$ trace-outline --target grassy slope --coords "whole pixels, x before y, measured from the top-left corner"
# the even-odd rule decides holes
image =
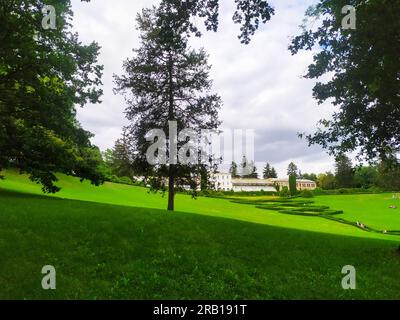
[[[352,221],[359,221],[364,223],[371,227],[381,230],[400,230],[400,199],[392,199],[392,193],[386,193],[384,194],[347,195],[325,196],[316,197],[316,204],[325,205],[340,209],[344,211],[343,215],[337,216]],[[399,207],[396,209],[390,209],[391,204]]]
[[[167,213],[161,210],[83,202],[1,191],[0,238],[0,298],[32,299],[67,298],[94,299],[98,298],[151,299],[213,298],[218,299],[305,299],[347,299],[360,298],[367,299],[400,299],[400,255],[395,251],[397,244],[390,241],[357,238],[288,229],[193,214]],[[46,264],[55,265],[57,272],[57,291],[46,291],[41,289],[41,267]],[[348,264],[353,265],[357,268],[357,290],[347,291],[341,289],[341,267]]]
[[[315,218],[285,215],[270,211],[258,209],[250,205],[241,205],[232,203],[227,200],[208,198],[201,197],[195,200],[189,196],[183,195],[177,195],[176,204],[176,211],[189,212],[219,217],[230,218],[239,220],[288,228],[353,236],[377,238],[389,240],[398,240],[398,237],[368,233],[350,226],[330,221],[320,218]],[[146,189],[138,187],[108,183],[100,187],[91,186],[87,181],[81,183],[75,178],[60,175],[60,182],[57,184],[62,187],[62,191],[54,196],[68,199],[81,200],[128,206],[142,207],[160,209],[165,209],[167,199],[157,194],[148,194]],[[19,175],[12,171],[7,171],[5,175],[7,179],[0,182],[0,188],[5,188],[9,190],[32,193],[33,194],[41,194],[40,186],[27,181],[27,177],[23,175]],[[330,205],[334,209],[341,209],[341,204]],[[329,198],[327,196],[316,198],[320,201],[324,201]]]
[[[60,184],[64,189],[60,194],[50,197],[40,196],[40,187],[26,181],[26,177],[7,172],[8,179],[0,182],[0,230],[0,298],[82,298],[86,299],[105,298],[198,298],[232,299],[237,298],[255,299],[310,298],[383,298],[400,299],[400,257],[396,250],[399,238],[367,233],[354,228],[318,218],[290,216],[257,209],[253,206],[234,204],[226,200],[203,198],[196,200],[178,194],[177,209],[185,213],[165,213],[166,200],[157,195],[147,194],[146,189],[112,184],[107,184],[98,188],[69,177],[62,177]],[[55,265],[57,272],[57,291],[45,291],[41,289],[41,267],[46,264]],[[350,264],[357,268],[357,291],[341,290],[341,267]],[[339,197],[334,204],[345,206]],[[319,197],[317,201],[326,201],[329,197]],[[90,200],[85,202],[59,198]],[[374,236],[388,241],[372,240]],[[236,220],[246,220],[257,224]]]

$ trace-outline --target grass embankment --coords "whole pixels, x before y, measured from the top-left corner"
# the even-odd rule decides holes
[[[365,299],[400,298],[400,255],[395,251],[398,243],[301,231],[192,214],[170,213],[160,210],[119,206],[59,199],[13,193],[2,191],[1,196],[0,235],[0,251],[2,255],[0,266],[0,298],[33,299],[43,298],[78,299],[118,298],[129,299],[291,299],[320,299],[325,298],[340,299],[361,298]],[[357,290],[347,292],[341,288],[341,267],[349,264],[355,266],[357,271]],[[54,265],[57,272],[57,290],[47,291],[41,289],[41,267],[48,264]]]
[[[163,207],[166,201],[157,195],[150,195],[142,188],[108,184],[99,188],[80,183],[70,177],[63,177],[61,184],[65,189],[59,195],[50,197],[14,191],[38,193],[39,187],[27,182],[25,177],[8,174],[8,179],[0,182],[3,188],[0,192],[0,299],[101,299],[274,299],[400,299],[400,256],[397,252],[397,237],[370,234],[345,225],[318,218],[286,215],[220,199],[192,199],[181,194],[176,202],[181,212],[171,213],[153,207]],[[41,268],[47,264],[55,266],[57,273],[57,290],[47,291],[41,289]],[[341,285],[343,265],[354,265],[357,271],[357,290],[342,290]],[[68,196],[92,201],[81,201],[59,198]],[[123,206],[95,202],[121,202]],[[311,232],[304,229],[316,231],[319,227],[323,232]],[[343,236],[352,234],[358,237]],[[377,237],[386,240],[371,239]]]
[[[367,233],[352,226],[346,225],[320,218],[316,218],[281,214],[277,211],[264,210],[244,204],[237,204],[225,199],[220,199],[200,197],[196,199],[179,193],[176,197],[176,211],[183,212],[188,212],[211,216],[226,218],[275,226],[303,230],[361,237],[367,237],[397,240],[399,238],[386,235]],[[149,194],[145,188],[119,184],[107,183],[99,187],[93,186],[87,181],[80,183],[78,179],[60,174],[60,181],[56,184],[63,188],[60,192],[49,197],[104,203],[118,205],[160,209],[165,209],[167,205],[167,197],[162,197],[158,194]],[[0,181],[0,187],[7,190],[42,195],[40,186],[29,181],[25,175],[19,175],[14,171],[8,171],[4,173],[6,180]],[[330,196],[316,197],[316,204],[320,200],[328,200]],[[329,206],[335,210],[342,210],[336,203]],[[395,226],[385,226],[386,230],[396,229]],[[365,223],[370,222],[359,219]],[[251,197],[251,199],[259,199]]]

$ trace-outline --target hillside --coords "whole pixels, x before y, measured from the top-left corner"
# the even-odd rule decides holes
[[[234,219],[238,220],[287,228],[351,236],[376,238],[388,240],[396,240],[400,238],[387,235],[368,233],[353,227],[324,219],[296,216],[283,215],[273,211],[260,210],[253,206],[233,203],[229,200],[200,197],[195,199],[187,195],[178,194],[176,201],[176,212],[188,212],[211,216]],[[167,205],[167,196],[163,197],[159,194],[152,194],[145,188],[119,184],[107,183],[99,187],[94,186],[86,181],[82,183],[76,178],[59,174],[60,181],[56,184],[62,187],[62,191],[49,197],[104,203],[117,205],[159,209],[165,209]],[[30,182],[25,175],[20,175],[15,171],[8,171],[2,173],[7,179],[0,181],[0,188],[12,191],[42,195],[40,186]],[[315,201],[328,201],[329,197],[317,197]],[[332,209],[341,209],[342,205],[332,204]],[[392,229],[399,225],[400,219],[397,219]],[[349,206],[353,199],[349,198]],[[370,220],[365,221],[360,219],[366,223]]]
[[[295,230],[187,213],[169,213],[161,210],[103,204],[53,198],[2,191],[0,195],[1,203],[0,226],[0,249],[2,256],[0,267],[0,299],[199,299],[354,299],[366,299],[399,298],[400,280],[398,272],[400,265],[400,257],[396,250],[398,243]],[[349,264],[354,265],[358,271],[357,290],[346,291],[341,288],[341,267]],[[57,271],[57,290],[46,291],[41,289],[41,267],[46,264],[54,265]]]
[[[366,299],[399,298],[400,284],[398,272],[400,260],[397,237],[368,233],[349,226],[317,218],[284,215],[270,211],[257,209],[253,206],[236,204],[226,200],[203,198],[195,200],[188,196],[178,195],[177,203],[179,212],[171,213],[164,211],[165,199],[158,195],[150,194],[143,188],[112,184],[95,187],[71,177],[60,176],[61,193],[54,196],[40,195],[40,187],[28,181],[26,177],[7,171],[7,179],[0,182],[0,251],[2,255],[0,266],[0,299],[121,299],[327,299]],[[40,286],[42,265],[54,265],[57,271],[57,291],[43,291]],[[345,265],[355,265],[357,272],[357,290],[347,291],[341,288],[341,268]]]

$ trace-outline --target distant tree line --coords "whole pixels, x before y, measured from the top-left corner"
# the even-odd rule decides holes
[[[229,171],[230,175],[231,174],[232,178],[258,178],[257,168],[255,165],[254,161],[248,161],[246,157],[244,156],[243,155],[242,161],[238,167],[237,163],[234,161],[232,161]]]
[[[353,166],[351,160],[345,155],[338,155],[335,160],[335,169],[334,173],[330,172],[321,173],[317,175],[313,174],[307,175],[307,179],[315,181],[320,188],[327,190],[346,188],[362,188],[366,189],[371,188],[378,188],[384,190],[396,191],[400,190],[400,168],[390,162],[379,161],[381,162],[368,165]],[[306,178],[305,174],[302,178]]]

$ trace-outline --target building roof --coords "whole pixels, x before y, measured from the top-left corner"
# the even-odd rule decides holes
[[[308,179],[298,179],[295,181],[302,183],[314,183],[316,182]]]
[[[232,184],[235,186],[273,186],[273,183],[270,181],[266,179],[252,179],[244,178],[240,178],[238,179],[234,179],[232,180]]]
[[[270,181],[277,182],[287,182],[290,180],[287,178],[273,178],[271,179],[270,180]],[[296,182],[303,183],[314,183],[316,182],[311,180],[305,179],[296,179]]]

